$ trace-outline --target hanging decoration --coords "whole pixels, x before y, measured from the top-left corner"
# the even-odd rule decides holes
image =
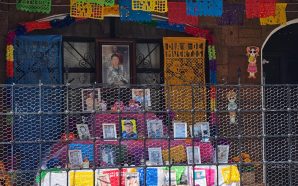
[[[115,0],[78,0],[78,2],[83,3],[81,2],[94,3],[98,5],[105,6],[113,6],[115,4]]]
[[[188,15],[197,16],[221,16],[223,11],[223,1],[221,0],[186,0],[186,4],[187,10],[186,10]]]
[[[217,23],[220,25],[243,25],[244,13],[244,6],[241,4],[233,4],[225,3],[223,7],[223,13],[221,17],[217,18]]]
[[[62,28],[70,25],[75,22],[75,18],[71,17],[68,14],[66,17],[60,20],[61,19],[55,19],[50,21],[50,24],[52,28]]]
[[[39,83],[39,79],[43,79],[43,83],[50,84],[60,84],[62,81],[62,61],[61,50],[62,36],[50,35],[45,36],[17,36],[14,42],[14,68],[15,72],[14,76],[15,82],[20,83],[26,83],[30,82],[35,83]]]
[[[272,16],[276,15],[275,14],[275,8],[276,0],[246,0],[246,18],[262,18]]]
[[[164,29],[174,31],[180,32],[184,32],[184,30],[185,26],[181,24],[171,24],[166,21],[157,21],[156,23],[156,27],[160,29]]]
[[[192,16],[186,15],[186,3],[184,2],[169,2],[168,5],[168,22],[170,23],[183,24],[187,24],[197,26],[198,24],[198,16]]]
[[[286,11],[287,3],[277,3],[276,5],[275,16],[271,16],[264,18],[260,18],[260,24],[263,25],[274,25],[285,24],[287,22]]]
[[[248,66],[247,71],[249,74],[248,78],[254,78],[254,79],[256,78],[255,73],[257,73],[257,56],[259,56],[259,47],[254,46],[250,46],[246,48],[246,53],[247,51],[246,55],[248,56]]]
[[[115,5],[113,6],[107,6],[103,8],[103,12],[104,16],[119,16],[119,5]]]
[[[168,12],[168,5],[167,0],[130,0],[132,3],[132,10],[140,10],[150,12],[154,12],[163,13]]]
[[[51,10],[51,0],[37,0],[31,1],[33,0],[17,0],[16,3],[16,8],[19,10],[35,13],[44,13],[49,14]]]
[[[50,29],[51,27],[50,22],[38,22],[35,21],[31,22],[27,22],[20,25],[23,25],[25,27],[26,31],[26,32],[30,32],[36,30],[41,30]]]
[[[123,21],[141,22],[149,22],[152,20],[152,16],[150,12],[138,11],[133,11],[131,7],[132,6],[131,1],[132,0],[119,0],[120,12],[120,20]]]
[[[163,37],[164,55],[164,79],[166,85],[183,85],[181,86],[168,86],[169,95],[172,97],[167,97],[166,100],[170,105],[170,108],[174,110],[179,108],[185,110],[190,110],[194,108],[201,110],[206,110],[206,86],[200,86],[193,88],[189,86],[182,86],[185,85],[197,84],[200,85],[205,85],[205,50],[206,40],[202,38],[194,37]],[[182,121],[189,122],[193,119],[191,113],[180,113],[175,119]],[[206,113],[198,113],[195,117],[195,121],[206,121]],[[193,94],[200,98],[200,99],[192,103],[192,98]],[[181,104],[177,105],[175,102],[170,100],[180,100]]]
[[[103,6],[96,4],[97,3],[80,2],[77,0],[70,0],[70,15],[71,17],[84,18],[89,18],[102,20],[104,18],[103,15]]]

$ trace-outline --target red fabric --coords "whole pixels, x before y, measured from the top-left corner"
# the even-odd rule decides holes
[[[249,18],[262,18],[272,16],[276,15],[275,14],[276,4],[276,0],[246,0],[246,17]]]
[[[21,24],[25,26],[27,32],[30,32],[36,30],[41,30],[48,29],[52,28],[50,24],[50,22],[39,22],[33,21],[35,22],[28,22]]]
[[[13,62],[11,61],[7,61],[6,65],[7,73],[7,77],[13,77]]]
[[[187,26],[185,26],[185,33],[189,34],[196,37],[201,37],[206,38],[206,41],[207,39],[209,45],[213,43],[213,38],[209,31],[210,30],[206,30],[195,27]]]
[[[195,26],[197,26],[199,22],[198,17],[199,16],[191,16],[186,14],[186,3],[184,2],[168,2],[168,21],[169,23],[182,24],[187,24]]]

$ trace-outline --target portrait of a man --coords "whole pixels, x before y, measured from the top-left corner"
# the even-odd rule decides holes
[[[83,162],[82,159],[82,154],[81,150],[70,150],[68,151],[69,157],[69,162],[71,166],[71,168],[77,168],[81,166]]]
[[[110,139],[118,137],[116,135],[116,125],[113,123],[104,123],[103,126],[103,138],[106,139]]]
[[[105,145],[101,147],[101,159],[103,164],[104,162],[104,164],[109,166],[111,165],[115,165],[115,151],[113,147],[114,146],[109,145]]]
[[[97,89],[82,89],[82,110],[84,111],[101,110],[101,93],[99,88],[95,88]]]
[[[151,138],[159,138],[163,137],[163,131],[162,120],[147,120],[147,125],[148,137]]]
[[[149,160],[152,165],[162,165],[163,163],[162,159],[162,155],[161,148],[148,148]]]
[[[105,83],[112,85],[120,85],[129,84],[130,82],[130,71],[129,66],[130,68],[129,61],[130,61],[129,54],[129,45],[103,45],[101,46],[102,52],[102,82]]]
[[[87,139],[90,139],[90,135],[88,125],[86,124],[77,124],[77,128],[78,134],[80,139],[85,139],[83,140]]]
[[[121,121],[122,125],[122,138],[127,139],[137,139],[138,137],[136,127],[136,120],[132,119],[130,120],[123,120]]]

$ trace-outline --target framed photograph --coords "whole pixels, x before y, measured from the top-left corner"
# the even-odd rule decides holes
[[[209,142],[210,135],[210,131],[209,122],[202,122],[200,123],[201,127],[202,141],[205,142]]]
[[[217,157],[218,157],[217,159],[218,163],[228,163],[229,151],[229,145],[218,145],[217,148]],[[216,162],[216,158],[215,161],[213,162]]]
[[[81,150],[68,150],[69,161],[71,168],[80,168],[83,163],[82,157],[82,153]]]
[[[122,138],[127,139],[136,139],[138,138],[137,131],[136,120],[134,119],[122,119],[121,121],[122,131],[122,135],[121,133]]]
[[[103,123],[103,138],[106,139],[116,139],[117,137],[116,128],[116,124],[114,123]]]
[[[151,107],[151,100],[150,93],[150,89],[132,89],[132,99],[136,101],[137,102],[138,102],[146,107]]]
[[[170,179],[171,179],[171,186],[177,186],[176,171],[172,170],[171,169],[170,176],[171,178],[169,179],[169,171],[167,170],[162,170],[162,176],[161,174],[162,179],[161,177],[162,184],[160,185],[165,186],[170,186]]]
[[[152,166],[153,165],[163,165],[162,154],[161,148],[148,148],[149,160]]]
[[[187,136],[187,124],[186,122],[182,122],[174,121],[173,124],[174,128],[173,126],[174,130],[174,138],[186,138]]]
[[[151,138],[162,138],[163,136],[163,125],[162,120],[147,120],[147,125],[148,137]]]
[[[98,74],[102,76],[97,78],[100,82],[111,85],[122,85],[135,83],[134,76],[135,76],[134,53],[134,45],[133,41],[113,40],[98,40],[98,45],[100,52],[99,51],[100,70]]]
[[[108,174],[99,174],[96,178],[96,186],[111,186],[111,182],[110,177]]]
[[[202,137],[201,124],[197,123],[195,124],[194,125],[194,137],[193,134],[192,129],[192,125],[189,125],[190,135],[192,137],[197,138],[201,138]]]
[[[137,172],[126,172],[125,175],[125,186],[138,186],[140,185],[139,180],[139,173]]]
[[[200,148],[199,146],[194,146],[194,163],[197,164],[201,164]],[[187,147],[187,158],[188,164],[192,164],[193,162],[193,147]]]
[[[82,110],[85,111],[92,111],[93,109],[96,110],[101,110],[101,93],[100,88],[91,89],[93,88],[89,89],[83,89],[81,90],[82,98]]]
[[[109,166],[115,165],[116,163],[116,155],[115,146],[111,145],[103,145],[100,147],[101,163],[101,164]]]
[[[90,134],[89,129],[87,124],[78,124],[76,125],[77,127],[78,134],[80,139],[87,140],[85,139],[90,139]]]

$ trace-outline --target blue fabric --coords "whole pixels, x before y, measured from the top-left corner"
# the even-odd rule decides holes
[[[120,11],[120,20],[123,21],[141,22],[151,22],[152,18],[152,14],[150,12],[140,11],[133,11],[132,8],[131,0],[121,0],[119,1]]]
[[[156,27],[160,29],[164,29],[173,31],[184,32],[184,30],[185,26],[181,24],[170,24],[166,21],[157,21]]]
[[[14,112],[24,112],[35,113],[30,115],[23,114],[14,116],[13,130],[14,140],[22,143],[15,145],[13,149],[17,164],[15,168],[18,170],[29,170],[31,171],[39,168],[40,164],[40,159],[48,152],[50,145],[46,149],[44,144],[41,147],[39,143],[26,143],[26,141],[49,140],[58,140],[61,135],[63,126],[65,125],[64,120],[60,115],[42,115],[36,114],[40,111],[48,111],[59,112],[63,111],[63,106],[64,96],[62,87],[54,87],[56,88],[42,86],[41,89],[37,86],[23,86],[15,85],[13,95],[14,104],[13,106]],[[13,81],[17,84],[36,84],[40,81],[45,84],[62,84],[62,57],[61,52],[62,36],[51,35],[49,36],[17,36],[14,43],[14,69],[15,75]],[[25,176],[34,177],[36,174],[33,172]],[[28,183],[28,185],[33,185],[32,183]]]
[[[218,16],[216,17],[222,16],[223,10],[223,1],[221,0],[186,0],[186,9],[187,15],[198,16]]]
[[[47,36],[17,36],[14,42],[14,81],[19,84],[38,84],[40,79],[44,84],[58,84],[62,83],[62,58],[61,49],[62,37],[57,35],[51,35]]]

